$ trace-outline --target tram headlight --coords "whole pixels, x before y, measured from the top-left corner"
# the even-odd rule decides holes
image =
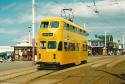
[[[41,58],[41,54],[39,52],[38,56],[38,60],[42,59]]]
[[[53,59],[56,59],[56,54],[53,54]]]

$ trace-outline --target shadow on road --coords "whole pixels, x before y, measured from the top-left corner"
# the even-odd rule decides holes
[[[125,81],[125,73],[117,74],[113,73],[103,70],[95,70],[98,71],[102,71],[103,72],[111,75],[121,79],[121,80]],[[123,83],[120,84],[125,84],[125,82]]]

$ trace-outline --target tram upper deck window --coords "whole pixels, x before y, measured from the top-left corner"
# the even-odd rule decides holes
[[[42,49],[46,49],[46,41],[40,41],[40,46]]]
[[[56,41],[48,41],[48,49],[56,49],[56,43],[57,45]]]
[[[49,22],[41,22],[40,28],[48,28]]]
[[[65,23],[64,22],[64,27],[65,29],[69,29],[69,24]]]
[[[50,24],[50,28],[58,28],[59,26],[59,22],[57,21],[51,21]]]

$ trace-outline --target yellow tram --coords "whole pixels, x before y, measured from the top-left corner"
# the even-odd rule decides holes
[[[53,68],[61,66],[73,64],[77,65],[82,63],[86,63],[88,58],[87,41],[87,33],[85,29],[77,25],[71,21],[60,17],[49,17],[51,18],[46,18],[41,20],[40,23],[41,23],[38,30],[37,45],[37,58],[36,65],[37,63],[39,65],[38,69],[44,67],[48,67]]]

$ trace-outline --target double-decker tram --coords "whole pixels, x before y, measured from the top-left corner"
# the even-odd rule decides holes
[[[87,33],[85,29],[77,25],[73,22],[69,20],[59,17],[49,17],[51,18],[46,18],[41,20],[40,23],[39,29],[38,29],[37,46],[37,59],[36,64],[39,64],[38,69],[43,68],[58,68],[62,66],[75,64],[76,65],[83,63],[86,63],[88,58],[87,43]]]

